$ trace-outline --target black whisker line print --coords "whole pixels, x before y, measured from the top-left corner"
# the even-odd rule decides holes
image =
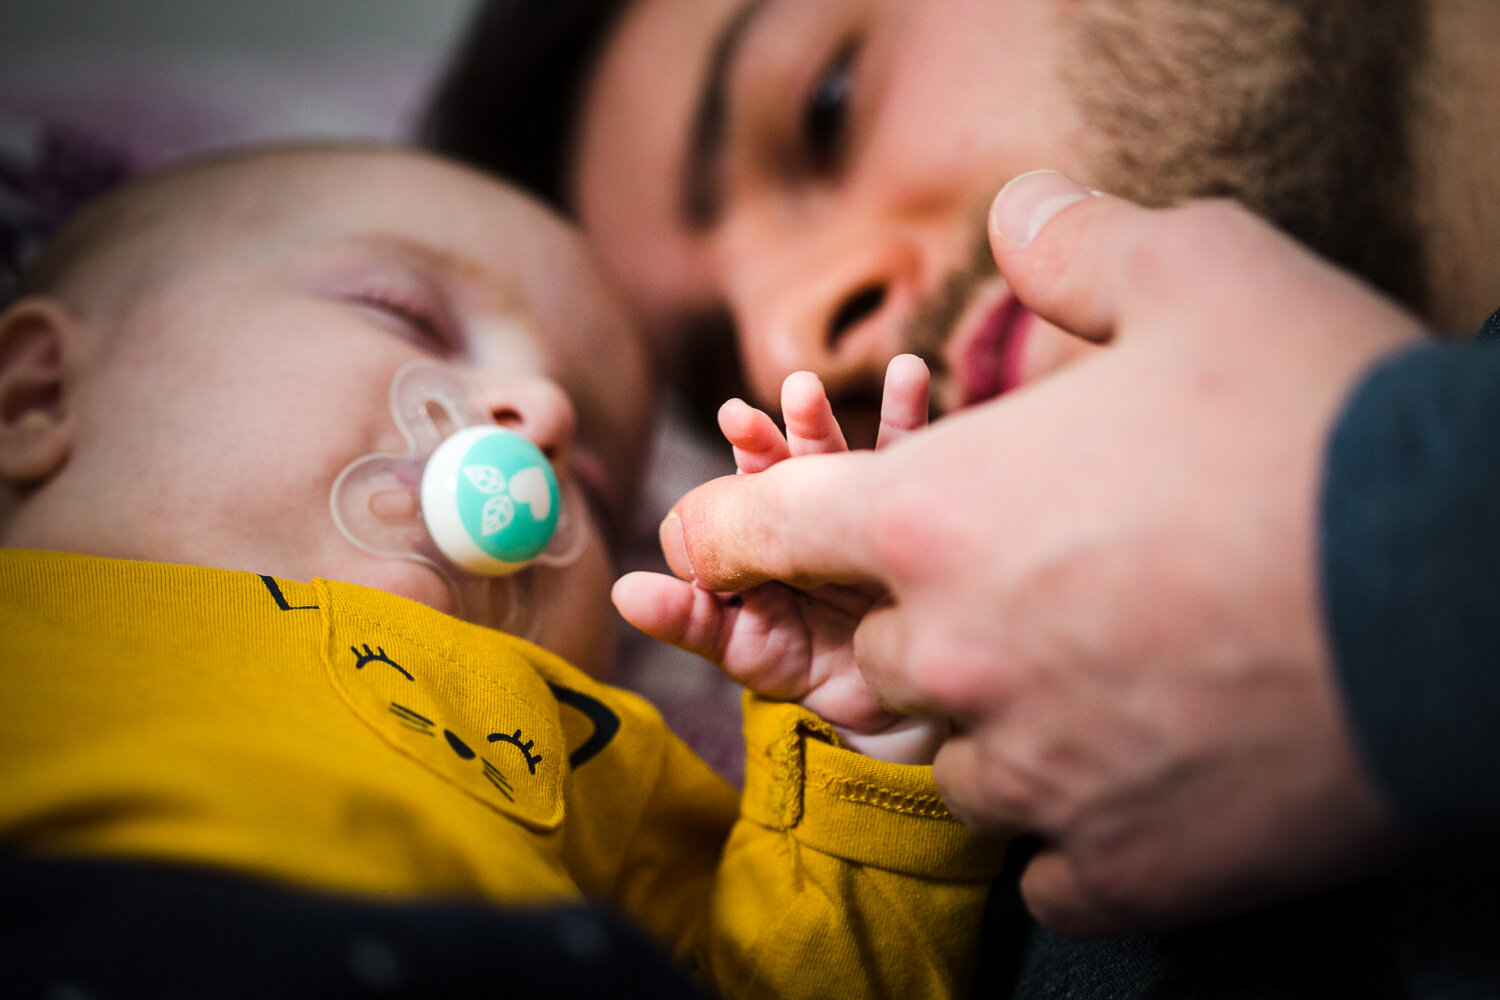
[[[484,764],[483,773],[485,778],[509,801],[514,802],[514,797],[511,791],[512,786],[498,770],[486,760]]]
[[[391,712],[429,726],[436,725],[433,721],[405,706],[395,702],[390,702]]]
[[[383,663],[393,668],[399,672],[409,681],[415,680],[412,675],[389,657],[381,647],[377,647],[374,652],[366,642],[361,649],[350,645],[350,651],[356,655],[356,669],[361,669],[371,663]]]
[[[493,780],[497,780],[507,788],[513,787],[500,770],[488,760],[483,760],[483,768],[487,776]]]

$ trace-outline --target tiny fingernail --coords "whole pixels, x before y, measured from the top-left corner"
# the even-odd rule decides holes
[[[1067,206],[1092,196],[1091,192],[1063,174],[1050,170],[1039,170],[1019,175],[1006,184],[995,198],[991,208],[992,227],[1010,246],[1027,247],[1047,223]]]
[[[674,510],[667,515],[659,527],[659,541],[665,558],[669,566],[678,577],[691,582],[695,579],[695,574],[687,555],[684,532],[679,515]]]

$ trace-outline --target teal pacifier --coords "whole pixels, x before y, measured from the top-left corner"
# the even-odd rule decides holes
[[[445,439],[426,462],[421,483],[421,508],[428,529],[439,550],[457,566],[477,575],[502,576],[526,567],[546,550],[556,530],[561,506],[560,487],[549,460],[529,439],[501,427],[468,427]]]
[[[378,556],[415,562],[431,567],[448,585],[457,616],[524,635],[530,623],[531,573],[521,571],[536,567],[562,567],[575,560],[583,548],[582,505],[570,481],[560,481],[547,456],[527,437],[497,424],[478,393],[448,367],[419,359],[402,367],[393,378],[390,393],[391,415],[409,445],[405,454],[375,453],[352,461],[335,480],[330,495],[331,514],[340,531],[359,548]]]

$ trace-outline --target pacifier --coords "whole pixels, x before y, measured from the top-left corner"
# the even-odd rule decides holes
[[[435,570],[448,586],[458,617],[525,636],[531,625],[531,566],[568,566],[584,547],[580,500],[571,484],[561,484],[549,460],[531,440],[496,423],[476,391],[442,364],[415,359],[394,375],[389,394],[392,417],[408,444],[406,454],[376,453],[352,461],[335,480],[330,495],[331,514],[340,531],[354,544],[372,555],[421,563]]]

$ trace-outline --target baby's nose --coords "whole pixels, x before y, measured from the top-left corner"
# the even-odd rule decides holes
[[[577,414],[572,401],[562,387],[548,378],[536,376],[506,381],[484,390],[485,403],[497,423],[528,438],[543,452],[556,468],[566,467],[576,430]]]

